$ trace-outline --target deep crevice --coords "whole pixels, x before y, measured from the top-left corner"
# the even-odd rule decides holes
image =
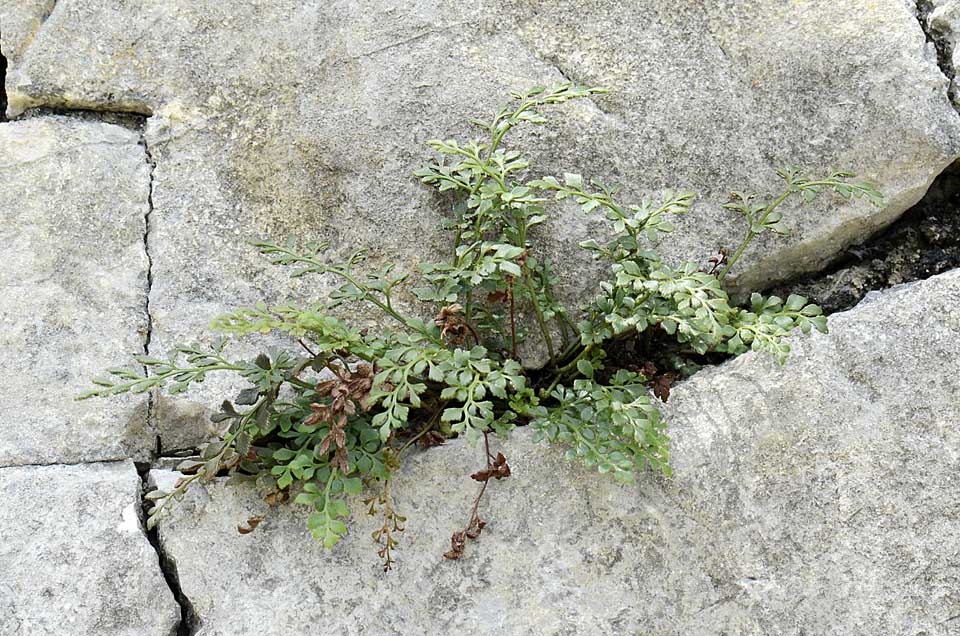
[[[2,32],[0,32],[0,122],[3,122],[7,121],[6,114],[7,107],[6,78],[8,63],[7,58],[3,55],[2,46]]]
[[[141,502],[141,521],[149,542],[156,552],[161,570],[167,584],[180,608],[180,618],[173,636],[192,636],[197,633],[200,622],[194,607],[181,588],[176,563],[164,550],[156,527],[146,530],[148,517],[148,504],[145,500]],[[146,286],[144,298],[143,311],[146,328],[143,339],[143,354],[149,356],[153,328],[150,307],[150,299],[153,283],[153,261],[150,245],[156,163],[143,130],[145,126],[145,119],[141,118],[139,145],[143,148],[146,160],[149,167],[149,177],[147,199],[147,209],[144,215],[143,247],[147,262],[146,275]],[[153,465],[144,463],[136,465],[142,481],[142,495],[149,491],[148,474]],[[147,425],[153,425],[155,416],[154,393],[149,391],[147,398]],[[161,451],[161,438],[157,435],[155,457],[159,456]]]
[[[59,461],[41,462],[37,462],[17,464],[10,464],[0,465],[0,470],[24,468],[43,468],[59,466],[71,467],[74,466],[83,466],[101,464],[110,464],[124,462],[131,458],[128,456],[119,456],[115,458],[95,459],[69,462]]]
[[[896,285],[924,279],[960,267],[960,159],[936,178],[922,199],[891,225],[840,254],[828,267],[764,290],[764,294],[785,298],[791,294],[798,294],[821,306],[826,314],[844,311],[857,305],[868,293],[887,289]],[[618,339],[608,345],[606,363],[611,371],[622,367],[639,372],[644,363],[649,361],[660,370],[669,370],[677,380],[687,378],[699,368],[718,365],[734,357],[724,353],[709,353],[705,355],[680,354],[676,341],[660,332],[649,330],[643,334]],[[546,369],[531,371],[531,382],[535,385],[551,375]]]
[[[28,109],[12,120],[17,121],[46,116],[61,116],[88,122],[106,123],[120,126],[142,135],[148,116],[141,113],[126,111],[116,111],[79,108],[54,107],[49,106],[41,106]]]
[[[57,6],[57,0],[53,0],[50,4],[48,9],[41,18],[41,24],[45,23],[50,17],[53,13]]]
[[[152,217],[154,206],[153,199],[156,162],[152,155],[150,148],[143,131],[141,131],[139,143],[144,151],[149,170],[149,177],[147,197],[147,209],[144,216],[143,248],[147,263],[146,272],[146,285],[143,310],[145,325],[145,332],[143,338],[143,354],[149,356],[153,328],[150,307],[150,299],[153,283],[153,260],[150,248],[150,240]],[[153,426],[155,413],[154,394],[150,391],[147,398],[147,426]],[[156,455],[161,451],[161,441],[158,434],[156,444]],[[148,369],[144,367],[144,373],[148,373]]]
[[[945,77],[949,80],[948,93],[951,103],[955,104],[956,88],[954,84],[955,72],[952,63],[954,45],[946,34],[939,32],[930,21],[930,16],[935,8],[931,0],[917,0],[916,7],[916,15],[927,42],[932,44],[936,50],[938,66]]]
[[[860,302],[869,292],[888,288],[898,284],[925,279],[960,266],[960,161],[956,161],[936,178],[923,198],[891,225],[857,245],[849,247],[827,268],[776,286],[767,292],[783,297],[791,293],[803,295],[821,306],[828,313],[846,310]]]
[[[200,620],[191,602],[184,594],[180,585],[176,562],[166,554],[159,536],[157,528],[147,530],[147,502],[143,501],[140,507],[141,523],[149,542],[157,554],[160,568],[166,582],[180,608],[180,619],[172,636],[195,636],[200,626]],[[149,471],[151,467],[147,464],[138,463],[137,468],[142,484],[141,494],[145,494],[149,491],[148,481]]]

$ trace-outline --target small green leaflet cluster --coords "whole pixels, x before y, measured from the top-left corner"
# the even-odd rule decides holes
[[[786,182],[785,190],[770,203],[760,203],[756,194],[733,193],[733,201],[725,206],[745,214],[749,228],[742,243],[719,275],[701,270],[699,264],[689,262],[675,268],[668,265],[642,241],[654,242],[660,233],[671,233],[675,227],[668,216],[686,213],[695,196],[687,192],[666,192],[659,203],[645,198],[640,205],[623,206],[615,200],[616,190],[596,181],[587,189],[580,174],[565,174],[562,182],[552,176],[531,182],[531,186],[555,193],[555,199],[573,198],[585,213],[602,208],[616,235],[604,246],[591,239],[579,244],[597,257],[611,261],[612,280],[601,283],[601,294],[589,308],[591,318],[578,325],[583,346],[593,348],[607,340],[631,332],[641,333],[658,326],[694,353],[721,352],[738,354],[751,349],[772,353],[783,364],[790,348],[783,340],[793,329],[826,331],[826,320],[820,308],[793,294],[785,303],[776,296],[766,299],[754,293],[750,309],[735,308],[721,285],[724,277],[755,236],[765,231],[785,233],[779,207],[793,195],[801,196],[801,202],[810,202],[822,189],[832,189],[845,198],[865,198],[879,206],[883,196],[868,182],[851,180],[852,174],[839,171],[820,181],[803,177],[795,167],[777,171]]]
[[[751,349],[770,353],[783,363],[790,350],[790,345],[784,338],[798,328],[805,334],[814,329],[826,334],[827,328],[827,320],[819,306],[806,303],[806,299],[800,296],[791,294],[785,302],[777,296],[765,297],[755,293],[751,297],[751,309],[739,309],[732,323],[735,332],[718,350],[737,355]]]
[[[508,390],[512,393],[522,391],[527,384],[519,363],[509,359],[498,364],[489,358],[485,348],[477,346],[468,351],[456,348],[447,364],[438,366],[431,377],[446,384],[440,395],[441,400],[454,402],[458,405],[445,407],[440,421],[449,423],[452,431],[456,433],[466,433],[467,439],[474,443],[478,441],[483,431],[492,430],[502,434],[512,426],[515,413],[508,411],[498,418],[495,414],[492,398],[508,399]]]
[[[554,192],[555,201],[570,197],[578,204],[584,213],[589,213],[601,207],[618,237],[603,249],[593,241],[581,242],[581,247],[615,260],[623,253],[635,253],[641,250],[642,239],[656,241],[660,233],[672,233],[676,228],[667,216],[685,213],[693,203],[695,194],[685,191],[676,192],[667,191],[663,201],[657,206],[649,196],[638,205],[622,206],[613,199],[618,190],[599,181],[592,181],[595,191],[585,187],[583,178],[580,174],[566,173],[562,183],[552,175],[530,182],[531,187]]]
[[[771,202],[766,203],[759,201],[756,193],[731,192],[731,200],[724,207],[741,213],[745,218],[747,229],[745,237],[718,276],[721,280],[729,274],[734,265],[755,237],[766,232],[783,235],[788,233],[780,206],[791,197],[799,197],[804,204],[813,202],[817,195],[824,190],[831,190],[846,200],[857,199],[865,199],[878,208],[883,205],[883,196],[875,185],[867,181],[856,179],[854,173],[843,171],[837,171],[822,179],[812,179],[803,175],[801,170],[794,166],[787,166],[776,170],[777,174],[785,181],[786,186],[782,193]]]
[[[750,310],[731,306],[730,299],[715,276],[702,272],[692,263],[674,269],[657,261],[624,260],[613,265],[614,280],[601,286],[602,295],[595,300],[592,308],[594,319],[580,324],[583,345],[600,344],[606,340],[631,331],[643,332],[657,326],[699,355],[712,351],[739,354],[751,349],[773,353],[781,363],[785,362],[790,346],[781,340],[798,326],[805,333],[813,328],[826,333],[826,320],[820,308],[800,296],[791,295],[786,304],[777,297],[764,298],[757,293],[752,296]]]
[[[494,337],[488,344],[492,347],[515,349],[527,333],[506,328],[507,321],[516,326],[516,316],[506,316],[506,306],[491,307],[488,298],[519,298],[523,308],[531,311],[551,358],[570,343],[575,334],[568,312],[556,301],[551,288],[553,277],[551,264],[530,254],[529,230],[546,221],[545,200],[533,185],[519,180],[531,164],[520,152],[503,150],[500,146],[506,133],[522,123],[543,124],[547,122],[541,107],[607,92],[603,89],[577,86],[567,83],[549,89],[538,87],[526,92],[513,92],[517,104],[501,107],[490,121],[471,120],[489,135],[489,141],[473,141],[463,144],[453,140],[427,142],[439,154],[436,161],[415,171],[414,175],[441,192],[453,191],[460,196],[454,210],[456,217],[449,226],[455,233],[454,257],[451,263],[424,265],[425,278],[432,286],[413,290],[422,301],[463,304],[467,321],[477,317]],[[554,343],[549,324],[555,320],[563,342]],[[512,342],[505,342],[509,331]]]
[[[621,369],[604,385],[589,379],[577,379],[570,390],[560,385],[551,395],[560,405],[554,408],[537,407],[532,410],[533,419],[530,424],[536,430],[535,439],[564,444],[569,447],[566,454],[568,459],[578,459],[604,473],[612,473],[620,480],[633,481],[636,471],[650,468],[669,475],[669,443],[659,411],[652,401],[644,376]]]
[[[157,358],[145,355],[132,356],[138,364],[142,365],[141,369],[120,367],[108,369],[106,375],[93,378],[92,382],[96,387],[81,394],[77,399],[86,399],[92,397],[103,397],[125,393],[143,393],[171,382],[169,393],[174,394],[184,392],[191,383],[203,382],[207,373],[219,371],[250,372],[254,369],[253,363],[232,363],[223,358],[223,349],[227,341],[223,338],[217,338],[211,349],[206,350],[193,346],[181,346],[176,348],[165,358]]]
[[[784,299],[753,294],[748,308],[734,305],[723,286],[727,275],[756,235],[788,231],[780,206],[792,198],[809,204],[822,190],[880,205],[883,197],[873,185],[843,171],[812,180],[792,166],[779,170],[785,190],[768,201],[752,193],[734,192],[727,208],[743,215],[747,229],[737,249],[707,272],[694,263],[665,264],[651,246],[675,229],[674,217],[688,212],[696,197],[688,191],[667,191],[629,206],[617,201],[618,189],[573,173],[530,179],[531,164],[520,151],[502,147],[505,135],[519,124],[546,124],[545,107],[606,92],[570,84],[513,93],[514,102],[499,109],[490,120],[473,120],[486,138],[465,142],[430,140],[436,159],[414,173],[417,179],[454,199],[449,227],[455,241],[448,261],[422,264],[421,285],[407,289],[409,275],[387,266],[377,271],[358,271],[367,254],[360,249],[341,262],[331,259],[327,243],[253,243],[273,264],[295,268],[292,277],[319,276],[336,285],[326,302],[244,306],[214,319],[211,330],[221,335],[209,346],[177,347],[166,357],[134,356],[139,368],[111,368],[81,399],[160,390],[181,393],[216,371],[236,374],[249,384],[213,416],[221,435],[179,466],[184,475],[170,492],[151,492],[150,528],[193,482],[229,472],[232,482],[252,481],[265,490],[271,506],[289,498],[311,509],[306,525],[329,549],[345,535],[350,509],[347,498],[373,488],[371,511],[383,510],[384,526],[374,535],[388,568],[403,518],[391,506],[388,484],[405,450],[417,441],[461,434],[473,443],[492,432],[505,436],[515,425],[530,424],[539,439],[564,445],[568,456],[627,482],[647,468],[669,475],[669,439],[650,387],[664,400],[663,377],[646,377],[635,369],[608,368],[613,341],[657,333],[674,339],[681,349],[670,372],[682,373],[697,355],[715,352],[735,355],[751,350],[767,352],[784,362],[790,349],[785,337],[795,330],[827,330],[821,310],[796,294]],[[614,235],[602,243],[587,239],[579,245],[610,265],[610,276],[574,325],[570,312],[556,300],[554,264],[535,255],[530,232],[548,221],[548,206],[571,200],[586,214],[603,215]],[[295,341],[290,350],[269,350],[248,361],[229,359],[228,339],[280,333]],[[539,380],[522,369],[517,351],[526,338],[540,336],[550,358]],[[330,313],[340,305],[342,315],[358,304],[374,308],[390,327],[374,334]],[[408,290],[431,307],[421,316],[403,314],[394,297]],[[249,519],[247,533],[261,520]],[[651,363],[642,373],[658,373]]]

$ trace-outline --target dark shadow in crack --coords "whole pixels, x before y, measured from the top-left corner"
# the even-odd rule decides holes
[[[118,111],[110,111],[76,108],[39,106],[30,108],[13,119],[18,121],[37,117],[52,116],[59,116],[89,122],[107,123],[123,127],[136,133],[142,135],[145,128],[147,116],[141,114]]]
[[[170,636],[194,636],[201,626],[201,622],[191,602],[184,594],[180,585],[176,562],[166,554],[159,536],[157,527],[145,532],[149,542],[156,552],[162,573],[167,584],[180,608],[180,620],[176,632]],[[144,495],[147,491],[147,478],[151,467],[147,464],[137,463],[137,469],[142,481]],[[147,511],[144,506],[145,502],[141,505],[141,526],[146,529],[147,517]]]
[[[922,199],[889,227],[859,244],[850,247],[827,269],[780,285],[767,292],[783,297],[792,292],[805,296],[822,307],[828,314],[845,310],[859,303],[868,292],[887,288],[899,284],[928,278],[960,266],[960,161],[956,161],[937,177]]]
[[[948,89],[948,94],[953,104],[957,100],[956,89],[953,82],[955,75],[952,60],[954,47],[948,35],[938,30],[937,26],[931,23],[930,17],[935,7],[934,3],[930,0],[917,0],[917,18],[924,33],[927,42],[933,44],[936,51],[938,64],[941,71],[950,82]]]
[[[0,122],[4,122],[7,121],[6,114],[7,106],[6,81],[6,76],[8,64],[6,57],[3,55],[2,46],[2,31],[0,31]]]

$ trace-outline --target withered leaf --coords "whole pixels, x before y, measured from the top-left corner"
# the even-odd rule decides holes
[[[290,495],[288,490],[281,490],[268,493],[265,497],[265,501],[271,508],[275,508],[277,505],[285,503],[289,500]]]
[[[342,474],[346,475],[350,473],[347,448],[340,447],[335,451],[332,465],[338,468]]]
[[[451,560],[455,560],[459,559],[463,556],[465,547],[465,533],[462,531],[454,532],[451,538],[451,549],[443,554],[444,558]]]
[[[261,515],[250,517],[247,521],[247,526],[238,525],[237,529],[240,534],[245,535],[250,533],[254,531],[257,527],[264,519],[265,517]]]
[[[658,370],[656,366],[651,362],[645,362],[641,371],[642,375],[648,380],[653,379],[656,375]]]
[[[493,467],[492,476],[499,480],[510,476],[511,472],[509,465],[507,463],[505,456],[499,451],[493,463]]]
[[[480,517],[474,516],[470,525],[465,531],[466,536],[471,539],[478,539],[487,523],[478,518]]]
[[[448,306],[443,307],[439,313],[435,317],[434,324],[441,329],[441,338],[446,339],[450,336],[450,343],[455,345],[461,344],[465,341],[468,330],[468,326],[461,313],[463,309],[461,305],[457,304],[453,304]]]
[[[491,471],[489,469],[485,469],[474,473],[470,476],[472,480],[483,482],[489,479],[491,475]]]
[[[420,448],[425,449],[445,444],[447,440],[445,436],[438,431],[431,431],[418,440],[418,444]]]
[[[655,378],[652,382],[653,391],[655,396],[665,403],[668,401],[673,379],[673,373],[667,373]]]

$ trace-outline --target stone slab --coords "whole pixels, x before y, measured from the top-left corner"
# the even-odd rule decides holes
[[[142,528],[140,510],[141,482],[132,462],[64,466],[31,466],[0,468],[0,557],[0,633],[7,635],[120,636],[168,636],[175,635],[181,612],[163,577],[155,550],[151,547]]]
[[[721,246],[734,247],[743,233],[740,218],[720,207],[731,189],[768,191],[779,185],[772,168],[783,163],[801,164],[815,174],[846,167],[877,181],[889,198],[882,210],[825,196],[809,207],[787,209],[791,238],[755,241],[732,283],[747,290],[820,267],[849,244],[864,239],[910,207],[960,151],[960,122],[947,96],[947,85],[911,5],[900,0],[857,0],[847,3],[680,3],[558,2],[545,7],[522,2],[274,2],[170,2],[160,5],[121,0],[61,0],[7,78],[12,114],[40,105],[133,112],[150,115],[146,137],[157,164],[153,225],[154,284],[150,305],[155,324],[153,354],[198,337],[211,318],[235,305],[282,299],[323,297],[334,285],[327,279],[293,287],[242,243],[248,239],[288,237],[331,241],[333,259],[367,246],[371,256],[361,269],[392,263],[407,271],[449,253],[448,237],[439,230],[446,203],[410,176],[428,155],[424,140],[475,135],[465,119],[490,112],[512,88],[567,80],[609,86],[613,93],[551,111],[552,126],[520,133],[515,146],[530,148],[535,174],[572,171],[622,184],[625,201],[673,185],[700,192],[696,208],[660,246],[669,260],[705,260]],[[604,271],[575,244],[605,233],[601,221],[564,206],[536,241],[558,265],[561,295],[573,308],[590,297]],[[235,386],[215,380],[190,397],[157,404],[167,449],[193,445],[209,433],[204,406],[216,404]],[[545,360],[543,347],[525,351],[524,362],[535,367]],[[423,318],[432,313],[405,296],[398,303]],[[361,309],[350,317],[367,324],[376,316]]]
[[[57,463],[144,458],[155,448],[156,436],[146,421],[147,396],[125,396],[107,401],[74,402],[74,397],[91,386],[90,378],[113,366],[128,364],[132,354],[142,353],[148,327],[145,312],[148,261],[144,249],[145,219],[149,209],[149,167],[137,133],[116,126],[52,116],[2,124],[0,130],[0,232],[4,246],[4,263],[0,270],[0,365],[6,370],[0,377],[0,465]]]
[[[56,0],[1,0],[0,5],[0,51],[12,67],[18,64],[25,50],[32,41],[45,19],[54,8]]]
[[[158,6],[131,2],[62,0],[37,35],[37,44],[9,76],[12,113],[38,104],[132,111],[221,131],[224,151],[208,158],[228,178],[220,191],[240,217],[221,230],[228,236],[293,231],[334,239],[343,251],[363,242],[403,263],[416,262],[442,242],[433,228],[439,204],[408,177],[423,157],[422,140],[470,133],[463,120],[494,108],[509,87],[564,80],[610,85],[614,93],[560,116],[559,129],[536,141],[534,157],[543,171],[577,171],[623,183],[627,197],[676,184],[702,192],[701,206],[665,247],[673,258],[707,258],[720,244],[729,246],[742,234],[736,218],[719,208],[729,190],[765,189],[775,183],[772,167],[789,161],[816,172],[844,166],[881,182],[890,198],[883,210],[828,199],[804,211],[791,211],[793,236],[781,250],[762,243],[749,253],[738,284],[753,287],[821,266],[842,247],[887,224],[920,197],[934,176],[955,158],[960,148],[959,122],[946,94],[946,83],[911,6],[899,0],[858,0],[848,3],[652,3],[626,7],[616,2],[582,3],[572,0],[544,8],[520,2],[450,4],[428,0],[400,5],[379,1],[356,3],[236,2],[228,9],[211,0]],[[562,280],[574,289],[583,276],[570,258],[585,222],[570,226],[566,217],[549,232],[548,242],[571,269]]]

